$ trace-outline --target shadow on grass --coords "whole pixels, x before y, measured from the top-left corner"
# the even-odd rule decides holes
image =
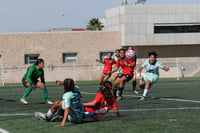
[[[0,100],[8,102],[18,102],[16,100],[6,99],[4,99],[0,98]]]

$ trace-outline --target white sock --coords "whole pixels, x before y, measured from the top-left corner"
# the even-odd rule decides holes
[[[148,89],[144,89],[143,96],[144,97],[146,97],[148,93]]]
[[[49,109],[46,115],[48,118],[51,118],[53,114],[51,111],[51,109]]]

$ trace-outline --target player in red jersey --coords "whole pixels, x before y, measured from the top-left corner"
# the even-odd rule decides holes
[[[88,113],[92,114],[91,117],[95,118],[103,115],[107,113],[110,109],[114,110],[117,116],[119,116],[119,114],[116,100],[115,99],[111,92],[112,88],[112,83],[110,81],[106,81],[102,83],[102,87],[94,99],[95,100],[93,100],[89,102],[83,103],[85,110],[85,115],[88,115]]]
[[[117,78],[114,82],[113,89],[114,95],[117,100],[122,100],[122,93],[124,88],[125,82],[127,82],[132,79],[133,75],[133,71],[135,64],[133,61],[134,60],[129,60],[125,55],[125,51],[124,49],[120,49],[120,57],[117,63],[116,64],[116,69],[111,72],[112,73],[116,71],[121,67],[122,68],[122,72]],[[119,92],[119,96],[117,97],[117,87],[119,84],[119,89],[118,87]]]
[[[133,74],[132,83],[132,87],[133,93],[138,94],[139,93],[136,89],[136,72],[135,71],[137,59],[136,53],[135,55],[132,60],[133,60],[133,61],[135,64],[135,66],[133,70]],[[135,49],[131,46],[129,46],[127,50],[133,50]]]
[[[108,57],[103,60],[105,61],[101,61],[97,59],[96,61],[101,63],[104,64],[105,64],[104,67],[103,72],[100,78],[99,83],[101,86],[102,82],[106,81],[110,78],[112,69],[112,65],[116,63],[116,61],[115,60],[111,58],[112,54],[111,52],[108,52],[107,56]]]

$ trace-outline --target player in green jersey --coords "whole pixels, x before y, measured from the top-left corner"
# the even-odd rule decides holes
[[[49,100],[48,95],[47,89],[45,85],[44,70],[43,71],[44,65],[44,60],[40,58],[41,59],[38,59],[34,65],[30,66],[25,74],[22,79],[22,84],[27,88],[24,94],[20,100],[20,102],[24,104],[28,104],[27,100],[26,102],[26,97],[31,93],[32,89],[35,89],[37,87],[41,89],[42,89],[43,94],[45,99],[45,102],[48,104],[54,104]],[[40,78],[40,81],[37,79]]]
[[[159,68],[160,68],[166,71],[169,71],[169,67],[167,67],[160,63],[157,59],[157,54],[154,50],[153,52],[149,52],[148,55],[149,55],[149,59],[146,60],[138,70],[138,72],[141,78],[141,73],[144,67],[146,69],[146,73],[145,76],[142,77],[139,83],[140,88],[143,89],[144,89],[143,94],[143,95],[140,100],[145,100],[151,86],[158,81],[159,77]]]

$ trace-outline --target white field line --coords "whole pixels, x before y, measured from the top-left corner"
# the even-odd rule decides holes
[[[126,109],[128,110],[124,109],[118,111],[122,112],[134,112],[149,111],[166,111],[181,110],[200,110],[200,107],[182,107],[178,108],[161,108],[147,109]]]
[[[13,114],[0,114],[0,117],[5,116],[29,116],[34,114],[32,113],[15,113]]]
[[[161,100],[172,101],[185,102],[196,103],[200,103],[200,101],[192,100],[183,99],[171,98],[157,98]],[[82,94],[95,95],[96,95],[96,93],[82,92],[81,91]],[[132,97],[138,97],[138,98],[142,96],[134,95],[125,95],[123,96]],[[157,97],[151,97],[150,98],[154,99]]]
[[[200,107],[182,107],[178,108],[161,108],[147,109],[124,109],[118,110],[121,112],[134,112],[149,111],[169,111],[184,110],[200,110]],[[15,113],[13,114],[0,114],[0,117],[13,116],[32,116],[35,114],[33,113]],[[111,111],[109,112],[113,112],[115,111]]]

